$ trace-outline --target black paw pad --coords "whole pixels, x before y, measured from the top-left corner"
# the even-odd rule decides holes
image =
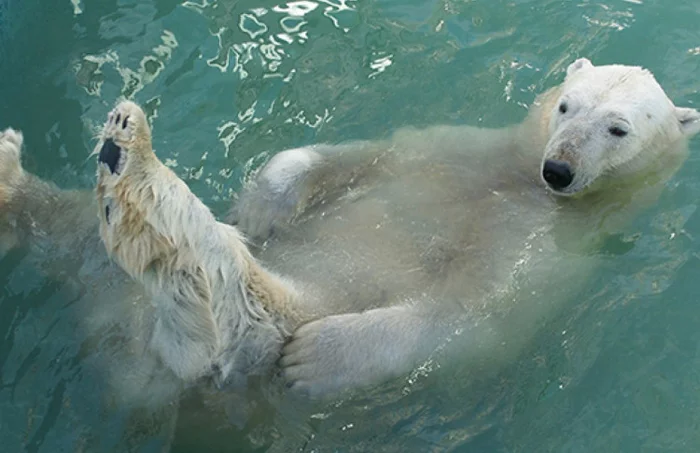
[[[111,139],[106,139],[99,153],[98,162],[107,164],[112,174],[117,173],[117,166],[119,162],[121,155],[122,149]]]

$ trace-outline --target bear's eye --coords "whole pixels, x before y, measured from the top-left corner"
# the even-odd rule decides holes
[[[617,137],[623,137],[627,135],[628,133],[627,131],[617,126],[613,126],[608,129],[610,134]]]
[[[568,106],[566,102],[561,102],[559,106],[559,112],[563,114],[565,114],[568,110]]]

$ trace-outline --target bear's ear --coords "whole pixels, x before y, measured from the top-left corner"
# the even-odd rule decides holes
[[[593,64],[586,58],[579,58],[568,66],[567,71],[567,77],[585,68],[592,68]]]
[[[700,112],[691,108],[679,107],[675,107],[675,114],[680,124],[681,131],[687,136],[691,136],[694,135],[700,131]]]

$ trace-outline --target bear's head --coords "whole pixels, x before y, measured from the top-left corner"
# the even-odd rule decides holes
[[[565,79],[552,103],[548,128],[548,141],[545,148],[541,171],[542,179],[555,194],[572,195],[605,180],[622,178],[626,175],[637,173],[654,161],[658,161],[669,147],[700,131],[700,113],[693,109],[676,107],[668,97],[650,72],[639,67],[619,65],[594,66],[588,59],[578,59],[568,67]]]

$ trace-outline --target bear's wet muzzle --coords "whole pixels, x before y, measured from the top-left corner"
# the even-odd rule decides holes
[[[574,174],[569,164],[565,161],[550,159],[546,159],[543,165],[542,172],[542,177],[547,184],[555,191],[560,191],[570,186],[574,178]]]

